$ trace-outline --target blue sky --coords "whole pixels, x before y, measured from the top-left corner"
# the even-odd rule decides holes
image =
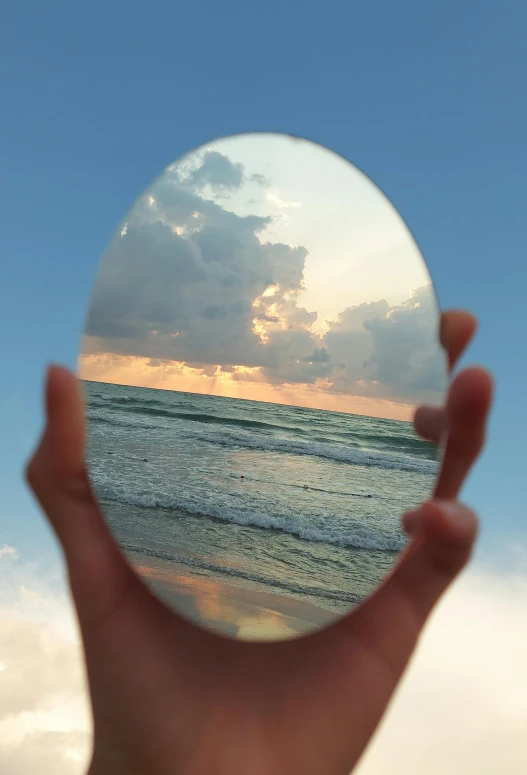
[[[526,537],[525,506],[527,491],[525,436],[527,432],[525,322],[526,251],[525,208],[527,102],[523,95],[527,56],[524,39],[527,10],[522,2],[444,2],[432,5],[418,2],[327,3],[322,4],[266,2],[263,6],[240,2],[178,4],[157,1],[146,5],[118,2],[24,4],[10,0],[3,6],[0,34],[1,100],[0,149],[2,228],[0,232],[2,349],[0,486],[2,494],[0,542],[14,545],[27,556],[56,556],[55,544],[21,480],[21,467],[37,436],[41,421],[41,383],[46,362],[57,361],[75,365],[84,317],[100,254],[137,194],[169,163],[188,150],[221,135],[245,131],[282,131],[307,136],[336,150],[366,171],[394,202],[414,234],[430,267],[443,306],[465,306],[481,316],[481,330],[467,360],[486,363],[497,375],[498,387],[488,449],[466,488],[465,498],[479,509],[484,525],[478,552],[482,558]]]

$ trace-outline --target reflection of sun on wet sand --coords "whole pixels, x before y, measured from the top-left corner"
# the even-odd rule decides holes
[[[187,575],[183,566],[178,566],[177,572],[135,564],[134,568],[164,602],[198,624],[213,627],[216,631],[245,640],[271,640],[291,638],[319,628],[333,622],[337,615],[306,602],[280,595],[263,592],[257,589],[237,587],[212,578],[198,578]]]

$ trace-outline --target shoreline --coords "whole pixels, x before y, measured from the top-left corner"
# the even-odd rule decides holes
[[[167,605],[198,626],[207,629],[211,629],[220,634],[248,641],[281,640],[290,639],[315,631],[332,623],[343,615],[291,597],[227,583],[220,579],[189,574],[187,566],[175,564],[171,570],[144,564],[143,557],[141,564],[132,561],[134,570],[153,592]]]

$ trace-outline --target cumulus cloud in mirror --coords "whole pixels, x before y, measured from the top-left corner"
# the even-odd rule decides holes
[[[137,201],[103,257],[86,324],[81,364],[82,376],[91,379],[307,406],[408,420],[416,403],[440,401],[445,385],[445,365],[437,340],[437,305],[429,275],[411,235],[391,204],[362,173],[330,152],[308,142],[279,136],[251,135],[217,141],[169,167]]]

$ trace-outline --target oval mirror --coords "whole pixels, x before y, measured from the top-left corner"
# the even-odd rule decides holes
[[[391,569],[406,541],[400,525],[401,514],[430,496],[439,465],[436,448],[416,437],[411,421],[416,404],[441,402],[447,384],[446,363],[438,343],[438,306],[426,264],[402,218],[375,184],[348,161],[313,142],[278,134],[257,133],[216,140],[169,166],[135,202],[102,257],[86,322],[79,365],[87,403],[89,473],[106,519],[124,553],[149,587],[173,609],[199,625],[229,636],[249,640],[286,639],[312,631],[347,613],[371,592]]]

